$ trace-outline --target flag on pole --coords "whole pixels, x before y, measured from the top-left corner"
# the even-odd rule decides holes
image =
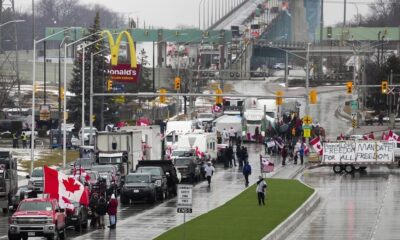
[[[60,202],[60,199],[67,204],[72,201],[78,202],[83,205],[88,205],[89,203],[88,191],[86,187],[81,183],[73,177],[69,177],[66,175],[54,169],[50,168],[46,166],[44,168],[44,193],[50,194],[50,197],[58,199]]]

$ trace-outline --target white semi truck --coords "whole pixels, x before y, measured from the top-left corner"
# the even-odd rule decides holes
[[[138,161],[142,159],[142,131],[122,131],[120,132],[98,132],[96,136],[95,146],[96,156],[96,162],[100,165],[117,165],[119,169],[120,173],[122,177],[126,176],[130,171],[133,171],[138,163]]]
[[[384,166],[393,167],[398,166],[399,161],[395,159],[394,153],[396,146],[396,142],[386,141],[356,140],[354,141],[348,141],[326,142],[323,145],[323,153],[320,160],[322,160],[316,164],[311,166],[311,168],[326,166],[331,166],[336,174],[344,171],[348,173],[352,173],[356,170],[363,170],[368,167],[379,166]]]

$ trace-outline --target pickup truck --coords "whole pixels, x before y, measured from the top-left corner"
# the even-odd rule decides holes
[[[154,203],[157,199],[157,193],[155,183],[152,182],[152,175],[147,173],[131,173],[126,176],[125,182],[121,191],[120,200],[122,204],[129,204],[131,199],[132,202],[144,199],[145,200],[150,203]]]
[[[190,182],[193,183],[200,180],[201,178],[201,163],[196,160],[198,159],[194,156],[190,156],[192,157],[178,157],[174,159],[174,165],[175,165],[177,169],[181,174],[182,181],[185,180]]]
[[[60,208],[56,199],[44,198],[33,198],[29,199],[25,199],[21,201],[16,211],[9,220],[8,238],[12,240],[17,239],[27,239],[28,237],[43,236],[49,239],[65,239],[66,217],[64,210]]]
[[[143,160],[138,162],[138,166],[136,172],[139,173],[148,173],[152,175],[152,182],[155,182],[158,197],[162,200],[168,198],[168,196],[177,195],[177,185],[179,181],[176,170],[172,162],[168,160]]]

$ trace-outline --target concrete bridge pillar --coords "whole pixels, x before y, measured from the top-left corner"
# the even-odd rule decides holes
[[[290,3],[291,14],[292,20],[292,41],[308,42],[309,41],[307,32],[308,30],[308,25],[306,19],[306,10],[304,6],[304,0],[292,0]]]

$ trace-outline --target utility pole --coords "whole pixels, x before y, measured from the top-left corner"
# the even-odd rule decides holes
[[[347,9],[347,0],[344,0],[344,8],[343,23],[343,27],[347,26],[346,25],[346,21]]]
[[[322,47],[323,43],[323,38],[324,20],[324,0],[321,0],[321,11],[320,28],[320,44]],[[319,76],[322,76],[323,74],[323,54],[322,52],[320,57],[319,72]]]

